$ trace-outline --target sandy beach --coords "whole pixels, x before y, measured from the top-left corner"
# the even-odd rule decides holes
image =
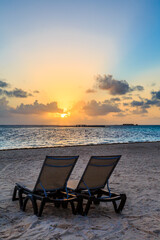
[[[1,191],[0,198],[0,239],[43,239],[47,240],[52,239],[116,239],[130,240],[134,239],[141,240],[152,239],[156,240],[160,239],[160,188],[159,184],[160,168],[160,141],[153,143],[141,143],[119,144],[87,146],[64,147],[33,149],[10,150],[0,151],[0,187]],[[58,209],[51,205],[46,205],[42,217],[39,218],[33,214],[31,204],[28,204],[26,212],[20,212],[18,202],[12,202],[11,199],[14,186],[16,182],[23,182],[32,187],[36,180],[46,155],[80,155],[79,159],[75,167],[70,179],[80,179],[82,173],[91,155],[113,155],[119,153],[122,157],[110,179],[110,189],[119,193],[126,193],[127,197],[127,201],[122,213],[119,215],[115,213],[111,203],[102,203],[98,206],[92,206],[87,217],[76,215],[72,215],[71,209]]]

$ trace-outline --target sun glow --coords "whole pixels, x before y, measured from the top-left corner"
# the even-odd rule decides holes
[[[63,113],[65,114],[61,114],[61,118],[63,118],[67,116],[67,114]]]
[[[61,114],[60,115],[61,118],[65,118],[69,116],[70,116],[70,112]]]

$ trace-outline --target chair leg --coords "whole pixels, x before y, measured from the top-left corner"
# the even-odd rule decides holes
[[[121,200],[119,206],[117,207],[116,201],[112,201],[114,208],[115,212],[117,213],[121,213],[124,207],[126,200],[126,195],[125,194],[121,194]]]
[[[27,195],[24,201],[23,205],[22,210],[25,211],[28,200],[30,200],[32,203],[34,213],[36,216],[38,212],[38,208],[37,205],[36,200],[33,196],[29,194],[30,195]]]
[[[40,208],[38,212],[38,215],[36,216],[41,217],[46,201],[44,197],[41,202]]]
[[[66,209],[68,205],[68,203],[69,202],[65,201],[63,202],[62,203],[62,208]]]
[[[25,211],[27,203],[29,199],[29,197],[27,195],[25,199],[24,199],[22,211]]]
[[[72,212],[75,216],[76,213],[75,206],[73,201],[71,201],[70,204],[71,204]]]
[[[89,211],[91,203],[92,205],[92,201],[93,200],[89,199],[86,206],[84,213],[83,211],[83,216],[87,216],[87,215]]]
[[[36,204],[36,200],[32,195],[30,199],[31,200],[33,208],[34,214],[37,215],[38,211],[37,202]]]
[[[59,201],[55,201],[54,204],[56,208],[59,208],[61,204],[61,202]],[[52,198],[56,200],[56,197]]]
[[[54,202],[55,207],[58,208],[59,208],[61,203],[57,201],[58,202]]]
[[[12,201],[18,200],[18,198],[16,198],[17,191],[18,189],[16,185],[14,188],[14,189],[12,197]]]
[[[119,210],[122,211],[124,207],[126,200],[127,199],[126,194],[121,194],[121,201],[119,206]]]
[[[18,190],[19,204],[21,211],[23,207],[23,199],[22,195],[23,193],[22,189],[20,189]]]
[[[75,211],[77,211],[75,212],[81,215],[83,215],[83,198],[79,197],[78,196],[78,201],[77,206]]]
[[[92,202],[96,205],[99,205],[100,204],[100,200],[98,198],[100,198],[102,195],[102,193],[98,193],[97,196],[97,198],[94,198],[96,199]]]

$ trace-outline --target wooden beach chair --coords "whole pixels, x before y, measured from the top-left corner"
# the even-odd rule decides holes
[[[110,188],[109,187],[109,179],[118,162],[121,157],[120,155],[116,156],[92,156],[89,161],[83,174],[76,188],[74,189],[73,188],[73,184],[74,186],[75,182],[70,182],[70,184],[69,188],[74,190],[72,191],[76,192],[79,200],[78,201],[77,212],[83,215],[87,215],[89,210],[92,203],[97,204],[101,202],[112,202],[116,213],[120,213],[122,210],[125,204],[126,200],[126,195],[124,194],[119,194],[111,192]],[[85,209],[83,211],[83,200],[86,198],[87,202]],[[107,190],[104,190],[105,186],[107,186]],[[117,207],[117,202],[120,202],[118,206]]]
[[[45,160],[43,164],[38,178],[34,188],[31,190],[22,184],[16,183],[13,194],[12,201],[19,200],[20,209],[25,211],[26,205],[29,199],[32,203],[33,209],[35,215],[41,216],[46,202],[50,202],[54,203],[56,207],[59,207],[61,203],[64,208],[67,207],[67,203],[70,202],[73,214],[75,214],[74,202],[77,198],[76,195],[69,193],[67,187],[67,182],[72,171],[77,161],[78,156],[46,156]],[[41,201],[40,206],[38,211],[37,199]]]

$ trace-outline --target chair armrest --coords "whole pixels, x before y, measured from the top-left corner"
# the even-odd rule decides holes
[[[33,193],[33,191],[28,188],[22,183],[16,183],[16,187],[17,185],[18,189],[21,189],[29,193]]]

